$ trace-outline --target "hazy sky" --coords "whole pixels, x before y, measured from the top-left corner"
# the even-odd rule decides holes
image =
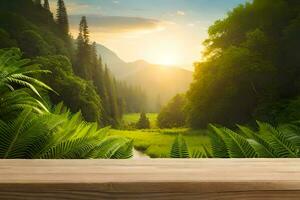
[[[207,36],[207,28],[216,20],[224,17],[226,13],[239,4],[248,0],[65,0],[70,17],[71,27],[71,32],[75,38],[78,33],[78,24],[81,16],[86,15],[89,23],[91,35],[91,39],[106,46],[118,54],[124,60],[128,62],[143,59],[151,63],[180,65],[183,67],[187,67],[191,66],[193,62],[201,58],[202,42]],[[55,0],[51,0],[52,8],[55,7]]]

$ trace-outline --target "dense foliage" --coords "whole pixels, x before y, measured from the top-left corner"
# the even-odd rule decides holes
[[[0,43],[0,48],[15,47],[19,47],[24,54],[32,57],[51,54],[52,55],[65,55],[71,58],[74,50],[69,37],[62,33],[59,27],[54,20],[51,12],[39,5],[34,4],[31,0],[4,0],[0,2],[0,29],[4,37],[0,39],[4,41],[7,39],[8,42]]]
[[[40,65],[42,69],[51,70],[51,75],[42,76],[45,83],[46,83],[59,94],[52,93],[50,96],[52,103],[57,104],[63,101],[74,113],[81,110],[82,114],[87,121],[93,122],[97,122],[101,125],[103,125],[103,111],[102,102],[95,89],[94,85],[90,82],[75,76],[73,72],[72,65],[66,56],[54,56],[38,57],[33,61]]]
[[[132,87],[120,82],[116,81],[98,55],[95,43],[91,44],[89,38],[88,22],[86,17],[82,17],[79,27],[79,35],[76,42],[69,36],[69,27],[67,11],[67,7],[63,0],[57,0],[57,10],[55,20],[50,10],[49,1],[15,0],[4,0],[0,2],[0,48],[16,47],[20,48],[25,58],[34,58],[35,62],[41,64],[42,68],[53,72],[52,76],[41,76],[42,80],[55,89],[60,95],[50,94],[50,101],[55,104],[62,101],[74,112],[81,111],[85,119],[90,122],[97,122],[101,125],[109,125],[118,126],[124,112],[131,111],[140,112],[144,101],[140,100],[145,96],[142,91],[136,90]],[[138,97],[136,103],[132,98]]]
[[[132,156],[132,141],[118,137],[107,137],[104,133],[106,129],[99,129],[97,123],[88,123],[82,120],[80,113],[73,115],[60,104],[54,110],[49,109],[41,94],[42,90],[55,92],[48,86],[33,76],[42,73],[49,73],[49,71],[37,69],[38,65],[30,65],[31,61],[28,59],[21,59],[21,52],[17,49],[10,50],[0,50],[0,148],[0,158],[9,159],[41,159],[57,159],[66,158],[70,159],[79,158],[128,158]]]
[[[300,43],[299,37],[300,33],[300,1],[288,0],[254,0],[253,2],[244,4],[239,6],[229,13],[225,19],[217,21],[214,25],[209,28],[209,38],[205,41],[206,49],[204,62],[196,64],[195,75],[195,79],[187,95],[188,99],[188,121],[192,127],[205,127],[210,123],[217,123],[225,125],[232,126],[236,123],[247,123],[253,119],[266,120],[273,119],[272,123],[277,124],[281,120],[274,115],[274,111],[279,110],[289,111],[284,106],[290,104],[280,104],[280,102],[290,101],[299,95],[300,89],[299,47]]]
[[[157,122],[159,127],[162,128],[163,128],[184,127],[186,123],[186,115],[185,111],[186,99],[184,95],[176,95],[166,106],[162,108],[158,116]]]

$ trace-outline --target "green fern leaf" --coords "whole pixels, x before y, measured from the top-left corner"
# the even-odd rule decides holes
[[[170,156],[172,158],[190,158],[189,153],[188,147],[185,140],[184,139],[182,135],[179,135],[176,137],[171,149]]]

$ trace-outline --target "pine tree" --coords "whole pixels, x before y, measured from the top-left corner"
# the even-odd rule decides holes
[[[56,19],[57,23],[60,28],[60,29],[63,33],[67,35],[69,32],[69,25],[67,12],[64,1],[62,0],[58,0],[57,3],[57,10]]]
[[[117,116],[116,116],[118,120],[121,119],[124,113],[124,101],[121,95],[119,94],[118,89],[118,85],[117,81],[115,77],[113,77],[113,89],[114,95],[116,99],[117,109]]]
[[[93,50],[93,48],[89,43],[89,33],[88,28],[87,21],[85,16],[83,16],[80,22],[79,27],[79,34],[77,38],[77,50],[76,61],[74,65],[74,72],[79,76],[87,80],[92,80],[93,69],[93,65],[92,60],[96,58],[92,58],[92,51],[94,51],[93,53],[93,57],[97,56],[95,50]]]
[[[110,122],[109,117],[108,109],[107,108],[109,107],[107,91],[106,92],[104,77],[104,71],[101,57],[99,57],[98,62],[97,68],[95,70],[93,80],[95,86],[97,90],[97,92],[101,98],[102,102],[102,106],[103,106],[104,110],[103,121],[104,119],[105,124],[109,125]]]
[[[82,36],[83,40],[83,43],[86,45],[90,44],[89,43],[89,34],[88,25],[87,21],[86,16],[82,16],[79,26],[79,31]]]
[[[111,77],[109,70],[107,66],[105,66],[104,81],[107,93],[107,103],[108,101],[107,110],[108,108],[107,112],[111,118],[112,121],[111,124],[115,125],[117,124],[119,119],[118,106],[116,91],[116,90],[114,82]]]
[[[48,10],[50,11],[50,7],[49,2],[48,0],[44,0],[44,4],[43,7]]]
[[[148,118],[147,117],[145,112],[143,112],[140,114],[140,118],[136,125],[136,128],[141,129],[149,129],[150,127],[150,122]]]
[[[100,64],[98,58],[97,50],[96,46],[96,42],[93,42],[91,46],[91,52],[90,50],[91,56],[90,54],[91,58],[91,64],[92,66],[90,70],[92,70],[89,73],[92,80],[95,80],[96,73],[95,73]]]
[[[95,71],[95,75],[93,79],[96,86],[101,97],[105,97],[106,95],[104,80],[104,71],[103,67],[102,60],[101,56],[99,56],[98,61],[98,65]]]

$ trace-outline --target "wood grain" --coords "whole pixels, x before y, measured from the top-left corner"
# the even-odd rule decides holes
[[[225,160],[221,159],[183,160],[165,160],[153,160],[4,160],[0,161],[0,199],[11,200],[31,199],[35,200],[66,199],[101,199],[113,199],[128,200],[133,199],[175,200],[204,199],[211,200],[215,199],[226,200],[242,199],[246,200],[255,199],[267,200],[271,199],[280,200],[287,199],[300,200],[300,159],[231,159]]]

